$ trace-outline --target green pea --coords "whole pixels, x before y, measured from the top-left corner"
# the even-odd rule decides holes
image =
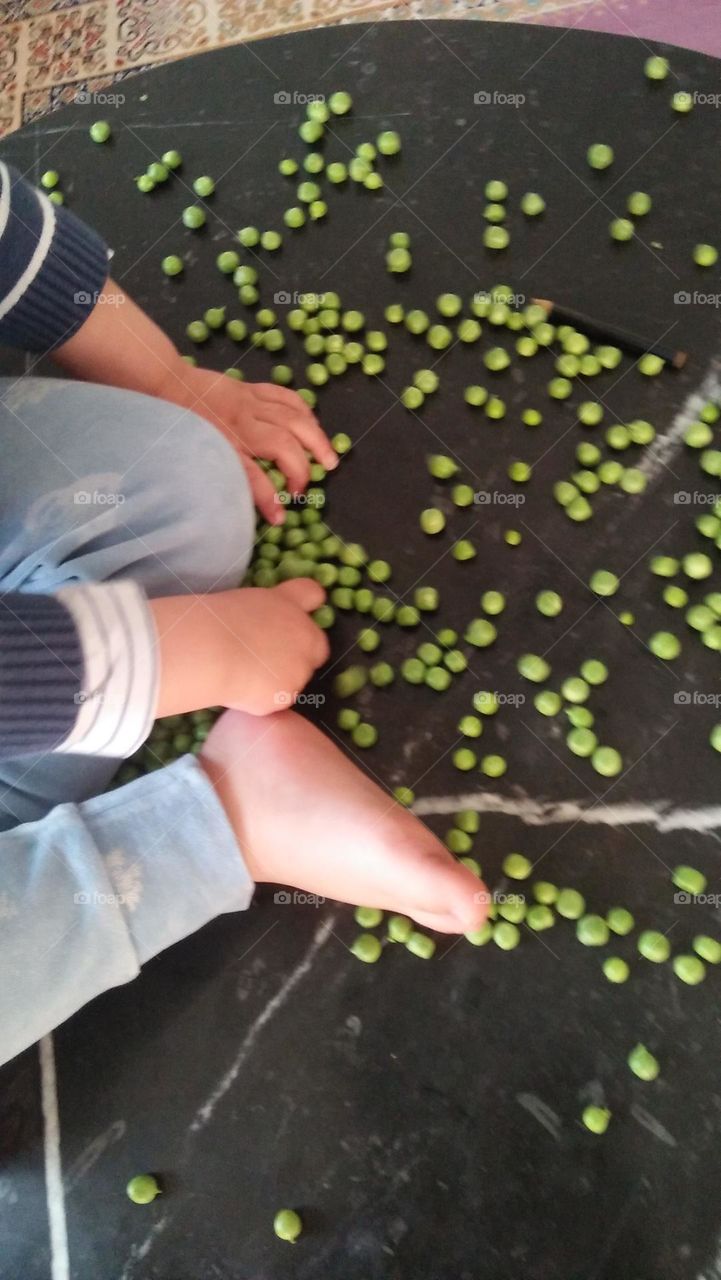
[[[540,425],[542,421],[542,414],[537,410],[530,408],[523,411],[522,418],[524,425],[534,427]]]
[[[645,76],[654,81],[660,81],[667,77],[669,70],[669,64],[667,58],[656,55],[648,57],[644,65]]]
[[[490,396],[486,402],[485,409],[486,416],[493,420],[501,420],[505,415],[506,409],[505,402],[497,396]]]
[[[354,910],[354,919],[358,925],[365,929],[370,929],[375,928],[381,924],[383,919],[383,913],[379,908],[359,906]]]
[[[464,636],[465,641],[475,647],[482,648],[487,647],[495,642],[497,635],[496,627],[491,622],[486,619],[473,619],[467,626]]]
[[[480,768],[482,773],[489,777],[496,778],[503,776],[507,770],[507,762],[501,755],[495,754],[490,754],[483,757],[480,763]]]
[[[260,240],[260,233],[257,228],[251,226],[247,226],[240,229],[237,233],[237,240],[245,247],[251,248],[256,246]],[[201,193],[196,191],[197,195]]]
[[[107,121],[97,121],[90,126],[89,133],[92,140],[97,143],[104,143],[111,137],[111,127]]]
[[[504,539],[508,545],[515,546],[519,545],[522,540],[522,536],[519,530],[508,530],[504,532]]]
[[[499,202],[505,200],[508,195],[508,188],[506,183],[500,180],[490,180],[485,184],[484,191],[486,199],[495,202]]]
[[[415,795],[412,789],[404,786],[398,786],[394,788],[393,795],[404,807],[409,807],[414,803]]]
[[[544,931],[549,928],[555,926],[555,915],[548,905],[540,904],[536,904],[531,906],[528,910],[525,918],[525,922],[529,928],[536,932]]]
[[[569,749],[576,755],[582,758],[587,758],[592,756],[598,744],[598,740],[596,736],[589,728],[579,727],[574,727],[568,734],[566,739]]]
[[[47,170],[42,175],[40,181],[43,188],[47,190],[51,190],[57,187],[60,179],[59,174],[56,170]]]
[[[452,761],[454,766],[461,771],[469,771],[475,767],[477,763],[477,758],[475,753],[469,748],[457,748],[452,755]]]
[[[493,616],[500,614],[505,609],[506,601],[504,595],[497,591],[490,590],[483,593],[480,603],[485,612]]]
[[[206,198],[212,195],[215,190],[215,183],[209,176],[204,175],[194,180],[193,187],[195,194],[202,198]]]
[[[581,677],[570,677],[563,681],[561,688],[561,695],[566,701],[574,703],[582,703],[586,701],[590,693],[590,688],[586,681]]]
[[[581,918],[585,911],[585,901],[582,895],[577,890],[565,888],[559,892],[555,905],[557,913],[566,919],[573,920],[577,920]]]
[[[489,942],[493,936],[493,926],[490,921],[486,921],[479,929],[468,932],[463,936],[474,946],[482,946]]]
[[[610,223],[609,228],[611,238],[618,242],[628,242],[634,237],[635,231],[634,224],[629,219],[621,218],[616,218]]]
[[[452,478],[458,472],[458,466],[452,459],[444,455],[429,455],[427,459],[427,464],[429,472],[435,479],[444,480]]]
[[[533,895],[537,902],[544,905],[553,905],[558,900],[559,893],[558,887],[550,882],[542,881],[537,881],[532,888]]]
[[[654,655],[665,661],[671,661],[678,657],[681,652],[681,643],[677,636],[667,631],[658,631],[651,636],[648,642],[648,648]]]
[[[715,965],[721,963],[721,942],[707,935],[697,935],[693,940],[692,946],[697,955],[704,961]]]
[[[533,682],[541,683],[547,680],[551,673],[551,668],[547,661],[538,655],[528,653],[521,655],[517,662],[517,670],[523,677]]]
[[[647,476],[639,468],[625,468],[619,482],[620,487],[624,492],[632,494],[644,492],[647,486]]]
[[[523,335],[516,340],[515,348],[518,354],[525,358],[529,358],[536,354],[538,350],[538,344],[534,338],[529,335]]]
[[[544,715],[550,717],[557,715],[561,708],[562,704],[560,696],[555,692],[551,690],[540,690],[534,697],[534,705],[539,712]]]
[[[469,809],[460,811],[454,815],[454,821],[456,826],[470,834],[476,834],[480,828],[480,816],[478,812],[474,810]]]
[[[630,446],[631,442],[630,434],[627,428],[622,424],[616,424],[609,427],[605,433],[605,439],[610,448],[617,450],[624,450]]]
[[[175,276],[183,272],[184,266],[183,260],[177,255],[168,255],[161,260],[161,268],[163,273],[171,277]]]
[[[510,464],[508,468],[508,475],[511,480],[517,483],[526,483],[531,479],[532,473],[532,469],[530,465],[522,461],[518,460]]]
[[[470,540],[465,539],[461,539],[454,544],[452,550],[452,554],[455,559],[462,562],[470,560],[474,558],[476,554],[475,548]]]
[[[438,692],[443,692],[447,690],[450,685],[452,678],[450,672],[441,666],[436,666],[424,669],[424,682],[431,688]]]
[[[667,937],[663,934],[654,930],[645,930],[639,936],[637,944],[639,953],[648,960],[654,963],[663,963],[669,958],[671,950]]]
[[[603,407],[599,403],[591,401],[584,401],[578,407],[577,414],[579,421],[586,425],[591,426],[599,424],[602,420],[604,415]]]
[[[523,195],[520,202],[520,206],[522,211],[526,216],[533,217],[537,216],[544,212],[547,203],[539,193],[530,192]]]
[[[452,852],[456,854],[468,854],[472,847],[472,841],[470,835],[457,828],[453,828],[446,833],[444,841],[447,848]]]
[[[586,707],[582,705],[571,705],[565,707],[565,714],[570,724],[576,728],[591,728],[594,723],[594,717],[591,711]]]
[[[679,979],[688,985],[697,985],[704,980],[707,971],[701,959],[695,955],[678,955],[673,958],[672,967],[675,974]]]
[[[127,1184],[126,1189],[127,1196],[136,1204],[150,1204],[162,1191],[155,1177],[151,1174],[135,1175]]]
[[[652,206],[652,201],[650,196],[646,193],[638,191],[632,193],[628,198],[627,205],[628,211],[635,217],[645,216],[650,210]]]
[[[497,225],[490,225],[485,228],[483,236],[483,242],[486,248],[496,251],[506,249],[510,241],[510,236],[508,232],[504,227]]]
[[[582,1114],[582,1121],[585,1127],[594,1134],[600,1135],[606,1132],[611,1118],[611,1111],[606,1108],[591,1105],[586,1107]]]
[[[588,148],[587,155],[587,159],[589,166],[597,170],[603,170],[609,167],[613,163],[614,155],[613,148],[606,144],[594,144]]]
[[[279,232],[272,230],[265,230],[260,237],[260,246],[267,251],[274,251],[281,247],[282,241],[282,237]]]
[[[603,684],[608,677],[608,670],[604,663],[596,659],[588,659],[582,663],[580,670],[582,676],[587,683],[595,686]]]
[[[657,1060],[643,1044],[639,1043],[632,1049],[627,1058],[627,1062],[632,1072],[640,1079],[646,1081],[652,1081],[658,1076],[660,1068]]]
[[[206,341],[211,333],[204,321],[191,321],[186,328],[186,334],[193,342],[200,343]]]
[[[505,874],[511,878],[519,880],[524,880],[528,878],[532,872],[533,866],[530,860],[524,855],[515,852],[507,855],[503,861],[502,868]]]
[[[54,205],[60,206],[65,203],[65,198],[63,192],[57,189],[49,192],[47,199]],[[145,175],[141,175],[137,180],[137,186],[142,191],[150,191],[154,189],[155,184],[149,179],[147,179]],[[145,185],[145,182],[149,183],[151,185]]]
[[[457,726],[458,732],[467,737],[476,738],[481,736],[483,728],[482,723],[476,716],[470,715],[464,715],[459,721]]]
[[[395,678],[395,674],[391,665],[386,662],[380,662],[371,667],[369,673],[370,682],[377,687],[386,687],[392,683]]]
[[[395,618],[398,625],[404,627],[414,627],[418,625],[420,621],[420,617],[419,612],[415,606],[405,605],[401,605],[396,609]]]
[[[341,730],[350,732],[355,728],[360,721],[360,714],[355,708],[341,708],[338,713],[337,718],[337,725]]]
[[[598,570],[593,573],[589,582],[589,586],[594,593],[600,596],[606,597],[615,594],[620,584],[619,578],[610,571],[602,570]]]
[[[698,244],[694,247],[693,254],[694,262],[698,265],[704,267],[709,267],[715,265],[718,259],[718,250],[713,246],[709,244]]]
[[[409,386],[404,388],[401,394],[400,399],[404,406],[409,409],[414,410],[420,407],[424,402],[425,397],[421,390],[414,386]]]
[[[696,580],[700,580],[710,576],[713,571],[713,564],[709,556],[703,553],[692,553],[683,557],[682,564],[684,571],[689,578]]]
[[[473,696],[473,706],[480,714],[488,716],[497,714],[499,707],[499,703],[495,693],[487,690],[479,690]]]
[[[398,274],[408,272],[412,263],[412,258],[410,252],[406,249],[398,247],[390,249],[385,256],[386,265],[389,272]],[[352,164],[351,166],[351,177],[352,175]]]
[[[403,915],[396,914],[388,917],[386,924],[388,940],[393,942],[403,944],[407,942],[413,930],[412,922],[409,918]]]
[[[360,691],[365,685],[367,677],[365,667],[354,665],[339,673],[334,677],[333,688],[338,697],[348,697]]]
[[[370,724],[362,721],[352,730],[352,739],[355,745],[362,749],[368,749],[375,745],[378,739],[378,732],[376,728]]]
[[[510,357],[505,349],[500,347],[491,347],[483,355],[483,362],[490,371],[499,372],[510,366]]]
[[[486,205],[484,209],[483,215],[486,220],[491,223],[500,223],[506,220],[506,208],[501,204],[492,202]]]
[[[348,113],[352,106],[352,99],[350,94],[345,91],[335,91],[330,97],[327,104],[331,112],[336,115],[344,115]]]
[[[436,945],[435,941],[426,935],[416,931],[412,931],[405,942],[406,949],[419,958],[428,959],[432,958],[436,949]]]
[[[615,934],[619,936],[626,936],[633,928],[635,923],[633,915],[627,909],[619,907],[613,907],[607,913],[606,920],[610,930]]]
[[[624,625],[631,626],[635,623],[635,615],[630,611],[622,611],[618,616],[619,621]]]
[[[550,617],[556,617],[563,610],[563,601],[561,596],[557,592],[550,590],[542,590],[536,597],[536,606],[539,612],[545,616]]]
[[[657,376],[662,370],[664,366],[664,360],[656,354],[650,353],[645,353],[637,363],[637,367],[640,373],[649,377]]]
[[[672,872],[672,883],[679,889],[692,896],[702,895],[705,891],[707,886],[707,880],[704,874],[689,865],[677,865]]]
[[[465,402],[474,407],[480,407],[487,403],[488,399],[488,393],[485,388],[477,384],[473,384],[465,388],[464,395]]]
[[[602,462],[598,468],[598,475],[602,483],[610,485],[618,483],[623,475],[624,469],[621,463],[616,460],[612,459]]]
[[[548,384],[548,392],[552,399],[567,399],[572,393],[573,388],[571,382],[567,379],[563,377],[555,377]]]
[[[594,752],[591,758],[592,767],[601,775],[607,777],[612,777],[617,775],[621,770],[623,766],[622,758],[620,754],[616,749],[605,746],[598,746]]]
[[[619,957],[608,957],[604,962],[602,966],[602,971],[609,982],[616,984],[621,984],[626,982],[630,974],[630,968],[626,961]]]
[[[498,947],[505,951],[513,949],[518,946],[521,939],[520,932],[516,924],[505,920],[500,920],[495,926],[493,930],[493,940]]]
[[[607,944],[609,936],[609,931],[607,923],[601,916],[594,914],[583,915],[578,921],[576,928],[576,937],[584,946],[603,946]]]

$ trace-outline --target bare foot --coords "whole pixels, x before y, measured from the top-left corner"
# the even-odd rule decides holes
[[[226,710],[209,734],[199,759],[213,783],[233,827],[249,871],[256,882],[269,881],[357,905],[368,905],[407,914],[423,925],[442,932],[464,932],[480,927],[488,908],[476,898],[485,886],[452,856],[426,827],[366,776],[323,733],[291,710],[262,717]]]

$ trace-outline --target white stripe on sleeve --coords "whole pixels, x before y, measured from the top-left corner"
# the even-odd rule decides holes
[[[157,699],[158,677],[154,625],[143,589],[134,581],[103,584],[86,584],[61,589],[56,595],[70,612],[78,629],[84,664],[83,688],[78,695],[78,717],[72,732],[55,750],[64,753],[75,753],[124,758],[132,754],[146,739],[152,726]]]
[[[53,204],[42,193],[36,192],[43,216],[41,230],[36,247],[26,268],[14,286],[0,303],[0,319],[7,315],[27,291],[40,270],[52,244],[55,231],[56,217]]]

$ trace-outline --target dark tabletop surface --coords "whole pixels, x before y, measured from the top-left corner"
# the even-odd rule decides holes
[[[176,63],[120,84],[122,105],[75,105],[3,141],[0,155],[34,177],[58,167],[70,206],[101,230],[114,250],[113,273],[186,351],[185,324],[229,295],[213,261],[243,223],[279,227],[294,188],[276,172],[282,154],[302,156],[300,95],[350,89],[355,108],[325,147],[332,159],[389,126],[402,132],[403,154],[382,164],[384,192],[329,188],[329,218],[286,237],[280,254],[262,256],[261,297],[330,287],[390,334],[391,348],[381,383],[353,371],[322,391],[319,412],[328,430],[347,429],[358,444],[329,486],[329,523],[393,563],[396,593],[428,581],[443,591],[442,624],[463,627],[487,587],[507,593],[498,644],[481,652],[446,696],[404,685],[362,695],[381,740],[361,763],[388,785],[414,784],[429,823],[442,835],[460,792],[488,808],[475,849],[492,884],[509,848],[542,859],[543,876],[579,887],[597,911],[621,901],[684,950],[695,932],[719,929],[715,905],[675,905],[668,867],[690,861],[719,892],[718,759],[706,740],[719,711],[674,695],[718,691],[718,662],[665,606],[646,566],[651,552],[702,549],[692,521],[707,506],[673,501],[678,492],[710,494],[714,485],[678,443],[646,457],[651,482],[643,498],[605,488],[587,525],[573,526],[550,497],[554,481],[569,476],[578,439],[600,435],[574,426],[578,400],[602,396],[608,422],[648,418],[663,438],[716,387],[719,315],[712,302],[675,303],[678,292],[720,293],[718,273],[693,267],[692,245],[717,237],[721,189],[718,109],[700,99],[688,118],[669,110],[672,90],[718,91],[718,64],[690,51],[668,50],[677,78],[653,87],[642,74],[648,47],[632,39],[490,23],[403,23],[318,30]],[[244,917],[223,917],[146,966],[141,977],[86,1007],[54,1034],[65,1199],[51,1193],[51,1217],[65,1216],[72,1280],[688,1280],[721,1276],[719,977],[685,988],[666,966],[635,963],[628,985],[616,989],[601,976],[599,953],[579,947],[566,925],[506,953],[443,940],[432,964],[390,948],[377,966],[361,966],[345,949],[357,931],[347,907],[277,906],[268,888]],[[499,426],[462,403],[467,382],[492,383],[475,346],[441,359],[442,390],[413,416],[395,401],[414,368],[433,362],[423,342],[389,330],[382,307],[395,300],[429,309],[442,289],[469,295],[501,280],[526,296],[549,296],[692,352],[685,371],[645,380],[627,359],[561,405],[546,396],[552,357],[517,362],[497,383],[509,410]],[[520,651],[551,649],[555,685],[589,655],[606,660],[612,675],[593,700],[602,739],[621,748],[627,770],[609,783],[567,752],[558,724],[510,701],[484,734],[483,749],[506,754],[509,772],[496,782],[453,769],[454,726],[478,686],[528,695],[514,668]],[[37,1049],[30,1050],[0,1071],[0,1275],[6,1280],[62,1280],[59,1244],[52,1271]],[[460,565],[418,532],[417,514],[437,493],[424,467],[427,451],[454,452],[473,486],[508,495],[507,464],[514,457],[535,463],[523,507],[494,504],[452,514],[452,536],[473,536],[479,556]],[[511,249],[495,256],[482,247],[483,184],[492,177],[509,182]],[[607,228],[632,190],[648,190],[655,203],[634,244],[613,246]],[[169,146],[183,151],[182,175],[147,199],[135,191],[132,177]],[[196,236],[177,221],[198,173],[219,179],[206,231]],[[400,281],[384,272],[386,235],[399,228],[413,236],[413,271]],[[149,1169],[163,1178],[164,1196],[145,1209],[123,1195],[128,1176]],[[684,635],[683,657],[667,666],[647,654],[643,642],[663,625]],[[663,1073],[651,1086],[634,1079],[624,1061],[638,1039],[658,1053]],[[307,1229],[295,1248],[274,1240],[271,1217],[281,1204],[299,1208]],[[612,607],[594,601],[584,583],[598,566],[623,577]],[[592,1137],[578,1122],[585,1104],[604,1101],[615,1114],[605,1138]],[[585,148],[596,140],[614,144],[616,164],[602,177],[585,166]],[[560,590],[566,603],[560,619],[540,618],[532,599],[542,586]],[[524,190],[541,190],[549,206],[543,220],[524,220],[516,202]],[[393,630],[381,655],[398,663],[421,638]],[[219,370],[239,357],[231,343],[214,338],[203,357]],[[165,280],[158,263],[170,251],[188,255],[183,279]],[[98,116],[112,121],[113,143],[94,147],[86,128]],[[255,351],[241,358],[247,377],[266,377],[271,358]],[[330,679],[317,680],[328,699],[314,717],[336,733]],[[349,648],[359,619],[346,619],[333,632],[337,654]],[[530,404],[545,414],[535,434],[520,425],[520,410]],[[501,533],[512,524],[524,532],[522,547],[507,548]],[[637,614],[629,631],[614,616],[622,607]],[[719,582],[691,584],[694,600]],[[632,937],[612,949],[632,959]]]

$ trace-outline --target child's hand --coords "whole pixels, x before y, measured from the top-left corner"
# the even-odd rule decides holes
[[[308,615],[325,601],[325,591],[312,579],[296,579],[272,588],[243,588],[207,595],[168,597],[148,601],[155,620],[159,652],[160,684],[156,716],[182,713],[217,704],[262,716],[289,707],[316,670],[327,658],[330,648],[325,634]]]
[[[266,458],[274,462],[287,478],[288,491],[292,494],[302,493],[308,484],[310,473],[307,452],[329,471],[337,466],[338,458],[312,411],[295,391],[270,383],[243,383],[213,371],[190,366],[179,360],[180,372],[176,364],[158,395],[194,411],[215,425],[238,450],[247,473],[255,504],[270,523],[281,523],[284,517],[283,508],[277,503],[274,485],[256,462],[255,458]]]

